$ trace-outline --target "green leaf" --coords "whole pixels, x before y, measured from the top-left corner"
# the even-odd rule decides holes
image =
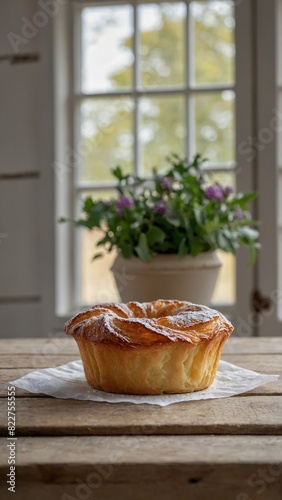
[[[188,247],[186,243],[186,238],[183,238],[179,246],[178,253],[178,257],[181,258],[185,257],[188,253]]]
[[[205,247],[201,241],[197,240],[197,238],[192,238],[194,239],[190,240],[190,247],[191,255],[194,256],[198,255],[199,254],[204,251],[205,251]]]
[[[252,192],[244,195],[237,195],[229,204],[230,207],[238,206],[243,209],[243,210],[248,208],[249,203],[253,201],[253,200],[257,198],[257,194],[256,192]]]
[[[88,227],[100,227],[100,221],[102,217],[102,214],[98,212],[99,213],[97,213],[93,212],[95,213],[90,213],[87,221],[89,225]]]
[[[98,253],[96,254],[92,257],[92,261],[93,261],[102,257],[104,255],[102,253]]]
[[[121,169],[118,165],[116,168],[112,169],[112,173],[117,179],[121,181],[124,177]]]
[[[193,208],[193,212],[197,223],[200,227],[201,226],[204,224],[203,215],[203,211],[201,207],[197,206]]]
[[[120,246],[120,250],[122,255],[125,259],[128,259],[132,257],[133,253],[133,249],[131,245],[129,244],[124,244]]]
[[[166,220],[172,225],[176,227],[179,227],[181,224],[180,220],[175,218],[169,217],[167,217]]]
[[[150,224],[148,232],[146,234],[148,245],[151,246],[155,244],[156,243],[163,242],[166,236],[165,232],[157,226],[151,225]]]
[[[78,219],[80,220],[73,221],[75,225],[76,226],[80,226],[85,227],[89,229],[91,229],[95,226],[92,225],[92,222],[87,219]]]
[[[94,203],[93,202],[92,198],[91,197],[87,197],[84,201],[83,211],[87,213],[89,213],[90,212],[92,208]]]
[[[218,246],[225,252],[235,254],[236,249],[235,248],[231,238],[227,237],[223,232],[220,232],[217,237]]]
[[[146,234],[142,233],[141,232],[139,239],[138,244],[135,248],[135,251],[142,261],[147,262],[151,260],[151,256],[147,240]]]
[[[99,213],[104,214],[105,210],[105,205],[103,201],[98,201],[94,203],[92,201],[92,205],[90,209],[90,213]]]
[[[256,240],[259,236],[259,232],[256,230],[252,228],[248,227],[242,227],[238,229],[238,230],[242,236],[246,237],[249,241]]]

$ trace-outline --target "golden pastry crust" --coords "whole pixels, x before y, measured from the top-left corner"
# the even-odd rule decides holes
[[[176,300],[158,300],[146,303],[130,302],[126,304],[100,304],[77,315],[66,323],[64,332],[74,337],[78,345],[88,383],[95,388],[110,392],[137,394],[156,394],[190,392],[206,388],[213,382],[224,343],[232,332],[234,326],[219,312],[204,306]]]

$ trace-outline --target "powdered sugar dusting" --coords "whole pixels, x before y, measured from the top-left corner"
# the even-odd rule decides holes
[[[114,304],[110,303],[97,305],[81,313],[70,320],[64,327],[67,334],[84,338],[96,343],[113,343],[124,347],[128,346],[135,347],[179,341],[187,342],[194,345],[205,339],[210,339],[220,334],[225,333],[227,337],[231,332],[233,327],[223,315],[217,311],[204,306],[182,301],[164,300],[159,300],[145,303],[134,302]]]

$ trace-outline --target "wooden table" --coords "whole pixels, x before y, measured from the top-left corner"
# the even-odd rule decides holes
[[[0,341],[1,404],[0,439],[1,445],[0,468],[1,480],[0,499],[43,500],[57,499],[64,500],[83,499],[108,500],[170,499],[213,500],[282,500],[282,338],[231,338],[226,345],[222,359],[259,372],[280,374],[279,380],[238,396],[226,399],[206,400],[175,404],[165,407],[147,405],[115,404],[70,400],[61,400],[16,389],[16,495],[7,491],[7,383],[35,369],[63,364],[78,357],[77,347],[73,339],[59,337],[50,339],[17,339]]]

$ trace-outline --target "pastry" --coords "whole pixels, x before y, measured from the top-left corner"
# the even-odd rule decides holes
[[[142,303],[137,302],[100,304],[80,313],[68,321],[65,326],[65,332],[76,340],[79,348],[87,381],[93,388],[114,393],[153,395],[167,393],[184,393],[202,390],[210,386],[214,380],[221,352],[225,342],[234,329],[231,323],[219,312],[204,306],[182,301],[161,299],[152,302]]]

